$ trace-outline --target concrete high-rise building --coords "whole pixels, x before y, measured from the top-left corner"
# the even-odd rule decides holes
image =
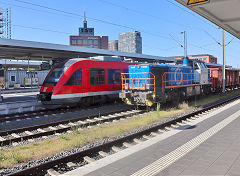
[[[79,30],[79,35],[77,36],[70,36],[70,45],[80,46],[84,47],[95,48],[104,49],[108,49],[108,36],[94,36],[94,28],[88,28],[87,26],[87,22],[85,13],[84,11],[84,16],[83,27],[80,27]]]
[[[118,40],[112,40],[108,42],[108,49],[114,51],[118,51]]]
[[[129,31],[131,32],[120,33],[119,35],[118,46],[118,50],[123,52],[138,53],[142,54],[142,40],[141,33],[137,31]]]

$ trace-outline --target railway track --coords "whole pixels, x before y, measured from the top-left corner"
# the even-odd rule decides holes
[[[238,95],[216,103],[208,106],[200,110],[182,116],[176,119],[170,120],[165,123],[155,125],[149,128],[143,129],[133,133],[131,133],[125,136],[119,137],[102,144],[97,145],[81,151],[70,154],[66,156],[57,158],[47,162],[24,169],[20,171],[8,174],[9,176],[16,175],[58,175],[82,166],[89,163],[93,162],[98,159],[105,157],[111,154],[122,150],[136,144],[149,139],[173,128],[176,128],[183,125],[189,121],[197,119],[213,110],[222,106],[225,104],[240,98],[240,95]]]
[[[60,107],[62,108],[57,107],[59,108],[49,109],[49,108],[41,110],[31,111],[19,113],[7,114],[0,115],[0,123],[8,122],[12,121],[28,119],[44,116],[46,116],[54,114],[58,114],[67,112],[72,111],[76,111],[81,109],[78,107]]]
[[[133,110],[129,107],[124,109],[126,110],[124,111],[120,110],[118,111],[103,113],[100,115],[82,116],[78,116],[80,117],[69,120],[63,120],[55,122],[48,123],[21,128],[4,131],[0,131],[0,146],[8,145],[11,144],[15,144],[16,146],[17,142],[18,142],[27,141],[25,140],[33,141],[34,138],[41,138],[39,137],[47,138],[47,136],[54,135],[60,135],[63,133],[69,133],[73,131],[73,129],[83,128],[86,127],[96,125],[102,123],[107,123],[111,121],[123,119],[137,114],[143,113],[145,111],[139,110]]]

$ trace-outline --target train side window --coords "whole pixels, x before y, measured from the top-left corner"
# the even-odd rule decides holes
[[[199,68],[198,64],[196,63],[194,63],[194,70],[198,70]]]
[[[90,68],[90,85],[101,85],[105,84],[105,71],[104,69],[96,68]]]
[[[121,73],[120,69],[108,69],[108,84],[120,84],[121,82]]]
[[[81,68],[77,70],[76,70],[68,80],[65,84],[64,86],[77,86],[82,85],[82,68]]]

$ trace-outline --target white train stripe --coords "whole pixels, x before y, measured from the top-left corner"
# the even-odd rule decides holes
[[[52,98],[53,100],[56,99],[73,98],[77,98],[90,96],[103,95],[113,94],[117,94],[121,91],[119,90],[115,91],[107,91],[95,92],[83,93],[67,94],[52,95]]]

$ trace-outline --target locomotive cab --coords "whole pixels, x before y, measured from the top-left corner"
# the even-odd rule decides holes
[[[203,85],[209,84],[209,73],[210,73],[208,68],[207,67],[204,62],[198,61],[193,61],[193,65],[194,73],[198,73],[196,74],[197,78],[196,80],[199,80],[199,82],[202,86]]]

